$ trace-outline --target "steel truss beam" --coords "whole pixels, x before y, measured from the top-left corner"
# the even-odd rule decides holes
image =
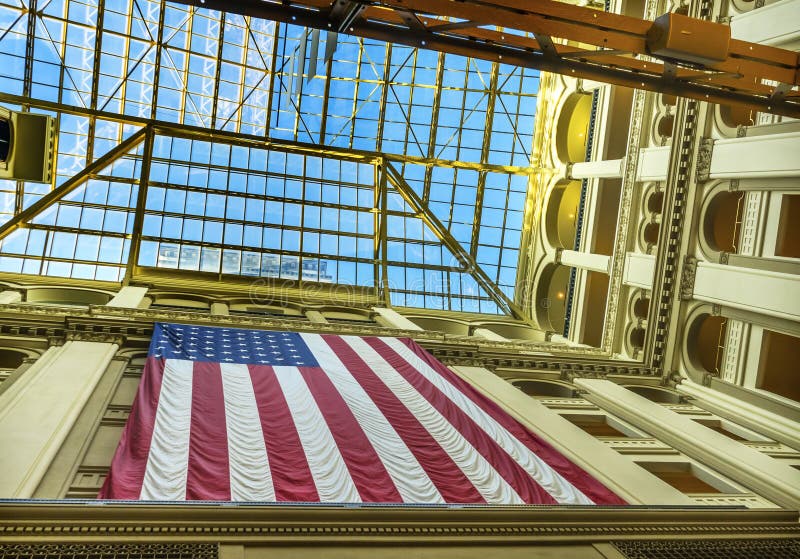
[[[152,126],[167,135],[179,137],[202,138],[210,141],[219,140],[227,143],[277,149],[319,155],[325,155],[371,162],[383,159],[397,163],[408,163],[503,173],[527,175],[539,174],[539,169],[535,167],[525,167],[473,162],[466,162],[427,157],[362,150],[351,148],[342,148],[289,140],[272,139],[261,136],[214,129],[132,116],[80,107],[11,94],[0,91],[0,103],[25,104],[41,109],[141,126]]]
[[[368,7],[344,31],[353,35],[543,70],[603,82],[717,103],[743,105],[760,111],[800,118],[800,93],[785,94],[786,87],[795,88],[800,82],[800,61],[796,52],[731,39],[727,59],[718,63],[674,69],[670,61],[634,58],[639,55],[649,56],[646,37],[652,22],[547,0],[494,0],[490,3],[477,0],[377,0],[357,2]],[[176,0],[180,3],[327,30],[341,23],[328,0],[286,0],[281,2],[262,0]],[[553,38],[593,45],[604,52],[553,43]],[[494,30],[490,27],[510,28],[532,34],[535,38]],[[450,17],[470,22],[451,25]],[[765,81],[778,82],[775,87]]]
[[[144,140],[148,128],[145,127],[135,133],[116,147],[91,163],[64,183],[48,193],[26,209],[17,214],[11,219],[0,227],[0,239],[4,238],[18,228],[25,227],[29,221],[73,191],[113,162],[128,153]]]
[[[33,218],[65,197],[112,163],[144,142],[138,197],[134,212],[134,226],[132,234],[103,233],[109,236],[132,239],[124,282],[136,280],[138,255],[154,137],[159,134],[172,137],[218,141],[234,145],[272,149],[308,155],[326,155],[337,158],[355,160],[380,166],[375,193],[377,226],[375,238],[375,262],[380,280],[375,286],[387,304],[389,303],[388,265],[401,263],[389,262],[387,256],[387,215],[398,213],[388,210],[387,195],[389,185],[393,186],[415,212],[459,261],[461,270],[444,266],[402,263],[412,267],[469,273],[498,306],[508,314],[520,319],[528,320],[522,310],[504,294],[417,195],[391,163],[405,161],[405,157],[359,150],[330,148],[297,142],[279,140],[275,141],[256,136],[112,114],[86,108],[80,108],[30,99],[30,104],[35,107],[140,125],[142,128],[58,187],[0,227],[0,240],[19,228],[41,228],[29,223]],[[0,101],[18,102],[17,96],[0,93]],[[80,229],[58,228],[78,233]],[[508,172],[510,168],[493,169]]]
[[[452,235],[447,228],[428,207],[394,167],[388,162],[383,165],[388,181],[411,207],[418,218],[422,219],[424,222],[442,243],[458,260],[462,271],[473,276],[482,289],[491,297],[496,304],[508,314],[518,319],[528,320],[522,309],[506,296],[484,271],[470,254]]]

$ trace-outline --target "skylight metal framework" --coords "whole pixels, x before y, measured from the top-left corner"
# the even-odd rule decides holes
[[[524,202],[530,177],[536,172],[530,157],[539,74],[519,67],[339,35],[333,57],[334,37],[295,26],[153,0],[29,2],[24,5],[0,1],[0,102],[11,109],[48,113],[59,118],[55,184],[0,183],[0,271],[133,283],[156,272],[239,281],[258,276],[278,285],[293,282],[310,286],[331,282],[372,290],[390,304],[523,316],[513,302]]]
[[[795,117],[800,116],[800,60],[796,52],[730,38],[725,26],[707,21],[671,23],[670,35],[689,34],[697,52],[688,54],[679,49],[659,47],[649,21],[550,0],[391,0],[225,0],[176,0],[190,4],[347,33],[485,59],[511,61],[516,65],[626,86],[718,103],[736,103],[755,110]],[[720,36],[725,45],[722,51],[706,42],[712,36]],[[651,46],[657,53],[668,53],[669,57],[651,52]]]

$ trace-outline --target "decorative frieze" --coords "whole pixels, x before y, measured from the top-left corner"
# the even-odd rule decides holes
[[[59,543],[57,544],[20,544],[0,545],[0,557],[46,557],[56,559],[78,557],[91,557],[95,559],[147,559],[161,557],[175,559],[215,559],[219,556],[217,544],[186,543],[180,544],[158,543],[128,543],[124,544],[116,543],[112,544],[92,543]]]
[[[737,558],[772,557],[777,559],[795,557],[800,553],[800,542],[796,540],[776,539],[743,539],[739,540],[715,540],[693,541],[667,540],[629,540],[614,542],[614,546],[625,556],[631,558],[646,557],[652,559],[669,559],[679,557],[683,559],[707,559],[717,557]]]

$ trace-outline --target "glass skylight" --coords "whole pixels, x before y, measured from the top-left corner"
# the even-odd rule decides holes
[[[457,242],[507,296],[513,300],[525,197],[533,164],[530,157],[539,74],[533,70],[174,4],[146,0],[4,2],[0,5],[0,99],[8,109],[51,113],[59,121],[55,185],[0,181],[0,223],[4,223],[148,124],[158,126],[149,152],[145,142],[87,178],[73,193],[0,242],[0,271],[119,281],[124,277],[132,243],[140,242],[137,266],[180,272],[355,285],[382,290],[386,273],[391,279],[388,296],[393,304],[489,313],[502,312],[455,256],[389,184],[382,209],[382,162],[391,164]],[[141,236],[134,231],[138,193],[146,181]],[[381,215],[387,218],[387,240],[383,244],[379,227]],[[211,139],[209,130],[223,132]]]

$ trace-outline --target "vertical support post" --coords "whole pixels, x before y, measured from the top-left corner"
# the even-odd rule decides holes
[[[145,135],[144,146],[142,156],[142,162],[134,220],[127,264],[124,278],[123,285],[128,285],[133,276],[134,269],[138,264],[143,224],[144,209],[146,202],[155,131],[151,124],[145,128]]]

